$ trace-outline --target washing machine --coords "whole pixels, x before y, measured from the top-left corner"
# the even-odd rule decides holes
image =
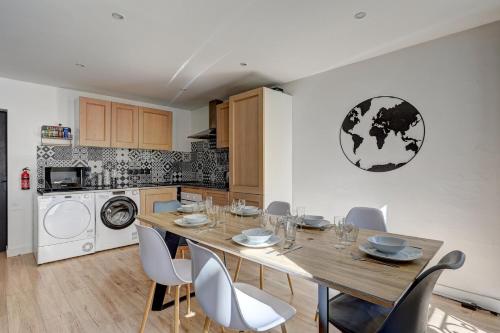
[[[138,243],[138,238],[137,231],[134,225],[136,215],[138,214],[140,202],[140,197],[139,190],[125,190],[121,191],[96,192],[96,251],[100,251],[124,246]]]
[[[43,195],[36,196],[37,209],[35,210],[34,243],[33,247],[36,260],[38,264],[89,254],[95,252],[95,210],[94,193],[65,193],[54,195]]]

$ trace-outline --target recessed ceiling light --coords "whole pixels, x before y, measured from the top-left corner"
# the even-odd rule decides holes
[[[121,14],[116,12],[113,12],[112,15],[113,18],[117,20],[123,20],[124,18],[125,17]]]
[[[82,68],[85,68],[86,66],[84,64],[80,63],[76,63],[75,66]]]
[[[185,92],[189,89],[185,88],[182,88],[181,91],[183,92]]]
[[[248,63],[242,62],[241,61],[240,66],[244,67],[248,65],[246,64]]]
[[[366,17],[367,13],[362,11],[358,12],[354,15],[354,18],[358,19],[362,19]]]

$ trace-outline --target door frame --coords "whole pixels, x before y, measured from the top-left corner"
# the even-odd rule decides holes
[[[8,183],[9,185],[8,176],[8,125],[7,127],[8,121],[8,111],[9,110],[0,108],[0,113],[5,113],[5,142],[6,148],[5,146],[6,166],[5,174],[6,176],[6,184],[5,203],[6,207],[4,208],[6,209],[5,216],[6,216],[5,233],[6,247],[5,251],[7,250],[8,246],[8,228],[9,222],[8,224],[9,219],[8,208]]]

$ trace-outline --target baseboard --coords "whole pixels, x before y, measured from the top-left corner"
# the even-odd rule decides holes
[[[434,289],[434,293],[460,302],[465,302],[474,303],[483,308],[495,312],[500,313],[500,299],[498,299],[483,295],[474,293],[451,287],[437,284]]]
[[[26,254],[31,253],[33,252],[32,247],[33,246],[25,246],[23,247],[17,247],[15,248],[7,247],[7,252],[6,250],[7,257],[11,257]]]

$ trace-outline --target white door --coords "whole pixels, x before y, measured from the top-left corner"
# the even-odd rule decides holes
[[[43,222],[45,231],[51,236],[58,239],[65,240],[74,238],[86,232],[92,220],[92,216],[90,210],[81,202],[74,200],[67,200],[55,204],[47,210]]]

